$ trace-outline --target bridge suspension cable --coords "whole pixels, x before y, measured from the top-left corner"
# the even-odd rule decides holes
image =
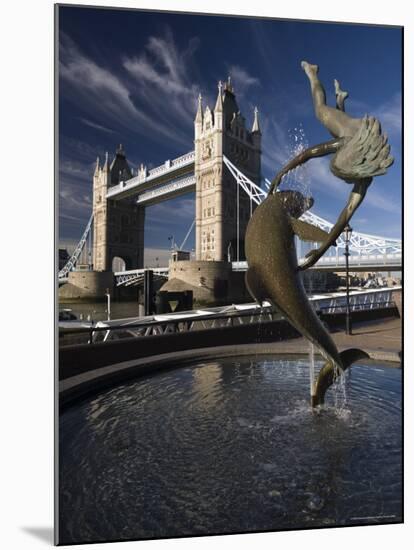
[[[196,219],[194,218],[190,227],[185,237],[180,246],[180,250],[183,250],[184,247],[186,242],[192,231],[194,227]]]
[[[367,255],[372,254],[401,254],[402,248],[401,240],[388,238],[357,232],[352,232],[350,242],[349,249],[355,253]],[[258,205],[266,198],[270,185],[270,181],[265,178],[264,182],[266,190],[261,188],[246,176],[233,164],[223,155],[223,161],[236,181],[256,204]],[[333,224],[311,212],[307,211],[301,217],[302,220],[310,223],[328,232],[332,229]],[[342,234],[336,241],[336,248],[345,248],[345,240]]]
[[[227,157],[223,155],[223,161],[226,166],[235,179],[237,183],[258,206],[267,195],[267,192],[265,191],[241,172]]]
[[[87,224],[83,234],[81,238],[74,251],[65,265],[58,273],[58,278],[61,279],[66,277],[70,271],[72,271],[76,264],[83,250],[91,230],[93,219],[93,214],[92,214]]]

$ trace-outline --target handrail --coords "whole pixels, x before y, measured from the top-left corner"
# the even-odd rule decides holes
[[[184,318],[172,318],[160,321],[156,320],[135,323],[124,325],[79,327],[72,329],[62,329],[62,335],[78,334],[89,334],[89,343],[102,343],[101,341],[93,342],[94,333],[101,333],[115,331],[128,331],[132,329],[141,329],[145,331],[149,328],[159,326],[163,327],[170,325],[175,327],[180,324],[185,324],[189,325],[198,322],[226,319],[231,320],[230,325],[233,326],[234,319],[245,317],[271,316],[270,321],[275,321],[275,315],[281,320],[285,319],[283,315],[274,308],[268,306],[254,311],[232,311],[225,315],[221,313],[217,314],[202,315],[198,317]],[[355,311],[379,309],[381,305],[383,309],[389,309],[396,308],[396,301],[388,300],[381,300],[372,302],[350,304],[351,312]],[[329,310],[329,313],[336,313],[346,309],[346,304],[340,304],[336,305],[315,307],[316,314],[324,313],[325,310]],[[198,328],[194,331],[201,330],[205,330],[205,328]]]

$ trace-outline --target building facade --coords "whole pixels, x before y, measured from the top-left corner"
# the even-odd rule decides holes
[[[261,170],[261,134],[257,109],[255,109],[252,130],[247,130],[245,119],[240,112],[230,78],[225,84],[219,83],[217,100],[213,111],[208,105],[203,112],[201,95],[199,96],[197,113],[195,119],[195,166],[196,188],[196,259],[200,261],[231,261],[244,259],[244,234],[254,205],[246,194],[242,192],[223,162],[223,154],[255,183],[260,184]]]

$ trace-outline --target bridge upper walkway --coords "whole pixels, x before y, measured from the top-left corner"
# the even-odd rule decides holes
[[[161,165],[150,170],[141,167],[138,175],[107,190],[107,199],[118,200],[137,196],[137,203],[147,206],[195,190],[195,177],[194,173],[195,159],[195,152],[191,151],[175,159],[166,161]],[[402,261],[402,253],[401,240],[366,234],[353,231],[349,243],[350,254],[349,259],[350,266],[353,271],[397,271],[401,269]],[[260,204],[268,194],[269,182],[265,180],[266,189],[259,186],[247,177],[227,158],[223,155],[223,161],[236,182],[255,204]],[[339,251],[345,249],[346,243],[343,234],[336,240],[336,247],[331,247],[325,256],[318,261],[314,268],[335,271],[339,268],[345,268],[345,256]],[[82,251],[92,227],[92,216],[79,243],[67,264],[59,273],[59,280],[66,278],[70,270],[74,269]],[[333,224],[309,211],[304,213],[301,219],[318,227],[328,232],[332,229]],[[132,284],[132,280],[142,276],[143,270],[134,270],[134,273],[115,273],[118,284]],[[233,262],[233,270],[244,270],[248,267],[245,262]],[[297,240],[299,263],[304,259],[301,242]],[[167,268],[163,268],[163,273],[157,273],[158,276],[166,276]]]
[[[122,181],[117,185],[109,188],[106,195],[108,199],[119,200],[139,194],[155,187],[166,183],[167,181],[170,186],[173,181],[178,181],[185,176],[194,175],[195,152],[191,151],[173,160],[167,160],[161,165],[149,170],[144,169],[139,171],[138,175],[126,181]],[[164,188],[164,192],[169,190]],[[192,189],[190,189],[184,192],[188,192]]]

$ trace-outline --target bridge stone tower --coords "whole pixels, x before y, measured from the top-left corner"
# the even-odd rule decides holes
[[[260,184],[261,166],[261,132],[256,108],[253,125],[250,131],[246,128],[245,118],[240,114],[230,77],[224,86],[219,82],[217,99],[213,112],[208,105],[203,113],[201,96],[199,96],[197,113],[195,119],[195,166],[196,188],[196,261],[222,261],[244,259],[244,235],[253,205],[247,195],[241,190],[223,162],[223,154],[255,183]]]
[[[126,269],[134,269],[143,267],[145,209],[136,205],[134,199],[126,199],[118,202],[106,199],[106,194],[108,188],[132,177],[132,173],[127,161],[124,150],[120,145],[113,160],[110,165],[107,152],[104,164],[101,168],[98,157],[93,179],[93,212],[94,216],[93,237],[93,265],[94,271],[111,271],[114,257],[118,257],[124,260]]]

